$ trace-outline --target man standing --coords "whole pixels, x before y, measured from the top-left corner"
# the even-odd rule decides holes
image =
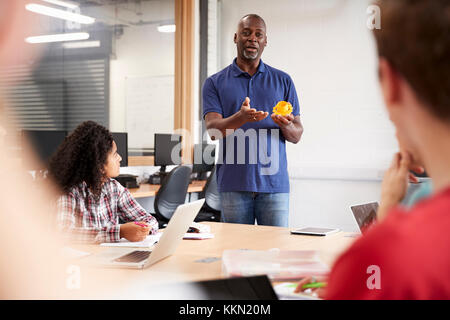
[[[237,49],[237,57],[232,64],[206,80],[203,89],[203,114],[208,132],[213,140],[220,139],[220,152],[217,173],[218,186],[222,201],[222,218],[223,222],[254,224],[255,220],[261,225],[287,226],[289,214],[289,183],[285,142],[299,143],[303,130],[299,114],[299,104],[294,84],[289,75],[263,63],[261,56],[267,43],[266,25],[263,19],[257,15],[251,14],[243,17],[239,22],[234,38]],[[273,108],[281,101],[289,102],[292,106],[292,113],[287,115],[273,114]]]

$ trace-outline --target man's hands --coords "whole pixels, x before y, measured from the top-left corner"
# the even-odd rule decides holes
[[[121,224],[120,227],[120,237],[128,240],[131,242],[139,242],[145,240],[150,231],[150,227],[146,223],[142,222],[138,222],[141,224],[146,226],[145,227],[138,225],[133,222],[128,222],[130,223]]]
[[[272,120],[281,128],[287,127],[288,126],[292,124],[294,120],[294,116],[292,114],[285,116],[278,115],[273,113],[271,116]]]
[[[223,118],[222,114],[215,112],[211,112],[205,115],[205,121],[208,132],[212,140],[222,139],[228,135],[233,133],[236,129],[240,128],[244,125],[249,122],[257,122],[263,120],[268,117],[268,112],[260,111],[250,107],[250,99],[246,97],[241,106],[240,110],[235,113],[227,118]]]
[[[275,114],[271,114],[271,117],[275,124],[279,126],[285,139],[290,142],[295,144],[299,142],[303,133],[303,127],[300,121],[300,116],[295,117],[291,114],[286,116],[282,116]],[[239,128],[244,124],[250,122],[257,122],[265,119],[269,114],[268,112],[258,111],[256,109],[250,108],[250,100],[247,96],[242,105],[240,110],[235,114],[239,120],[236,121],[241,124],[235,126],[235,128]]]
[[[222,114],[215,112],[211,112],[205,115],[205,119],[206,127],[211,138],[213,140],[221,139],[232,133],[237,129],[250,122],[258,122],[267,118],[269,114],[268,112],[260,111],[250,107],[250,99],[246,97],[241,106],[240,110],[227,118],[223,118]],[[303,128],[299,116],[294,117],[293,115],[283,116],[272,114],[271,117],[274,122],[279,126],[285,139],[290,142],[295,143],[299,142],[303,132]]]
[[[400,203],[406,195],[408,184],[408,180],[417,184],[418,179],[409,172],[411,170],[417,173],[424,173],[424,168],[414,164],[412,157],[408,152],[404,151],[395,154],[390,167],[386,172],[383,179],[382,185],[380,206],[377,213],[377,217],[379,221],[385,218],[389,210]]]
[[[268,116],[268,112],[258,111],[254,108],[250,108],[250,100],[247,96],[241,107],[240,111],[242,119],[246,122],[256,122],[260,121],[264,119]]]
[[[240,111],[242,119],[246,122],[257,122],[263,120],[268,117],[269,113],[262,111],[258,111],[255,109],[250,107],[250,100],[247,96],[242,105]],[[292,114],[287,116],[282,116],[275,114],[271,114],[272,120],[281,128],[288,126],[294,121],[294,117]]]

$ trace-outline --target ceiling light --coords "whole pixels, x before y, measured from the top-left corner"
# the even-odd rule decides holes
[[[172,24],[168,25],[161,25],[157,27],[157,28],[159,32],[168,33],[172,33],[176,31],[176,27],[175,24]]]
[[[78,4],[67,1],[53,0],[42,0],[42,1],[50,3],[56,5],[62,6],[70,9],[74,9],[79,7]]]
[[[85,40],[89,39],[89,34],[84,32],[80,33],[71,33],[57,34],[49,35],[37,36],[29,37],[25,39],[26,42],[34,44],[35,43],[40,43],[59,42],[66,41]]]
[[[82,41],[63,43],[62,45],[64,48],[69,49],[87,48],[100,47],[101,43],[99,40],[94,40],[96,41]]]
[[[95,22],[94,18],[66,11],[45,6],[36,4],[28,4],[24,7],[28,10],[37,13],[53,17],[85,24],[91,24]]]

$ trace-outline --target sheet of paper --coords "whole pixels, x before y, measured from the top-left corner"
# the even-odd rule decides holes
[[[138,242],[131,242],[126,239],[122,238],[119,242],[111,243],[103,243],[99,244],[102,246],[117,247],[129,247],[146,248],[150,247],[160,240],[158,239],[161,237],[162,233],[160,232],[155,235],[149,235],[144,241]]]
[[[297,287],[297,283],[282,283],[274,286],[274,290],[280,300],[320,300],[320,299],[311,295],[309,295],[305,293],[294,293],[295,288]]]
[[[193,222],[190,226],[191,228],[195,228],[196,229],[201,233],[210,233],[211,229],[209,225],[207,225],[199,223]]]
[[[144,241],[138,242],[131,242],[123,238],[119,242],[111,243],[101,243],[100,246],[117,247],[124,247],[145,248],[150,247],[160,240],[161,235],[162,237],[163,232],[159,232],[155,235],[149,235]],[[208,239],[214,238],[214,234],[208,233],[186,233],[183,237],[183,239],[195,240],[199,240]]]
[[[183,238],[183,239],[198,240],[209,239],[214,238],[214,234],[210,233],[186,233]]]

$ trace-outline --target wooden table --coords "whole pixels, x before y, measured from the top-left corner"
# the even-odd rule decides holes
[[[153,197],[155,196],[160,187],[160,185],[143,184],[140,184],[139,188],[130,188],[129,190],[132,195],[134,198]],[[189,184],[187,193],[201,192],[206,184],[206,180],[202,180],[198,181],[193,181]]]
[[[203,222],[211,227],[211,231],[216,236],[212,239],[204,240],[182,240],[175,254],[143,270],[125,269],[116,269],[83,267],[84,279],[95,279],[96,289],[88,291],[86,298],[98,297],[98,295],[89,296],[90,292],[97,292],[100,286],[102,293],[99,297],[106,298],[147,298],[152,299],[171,298],[160,293],[153,295],[152,287],[183,282],[189,282],[223,278],[221,257],[224,250],[239,249],[267,250],[273,248],[277,248],[281,250],[318,250],[322,261],[330,266],[334,261],[355,239],[348,233],[341,232],[322,237],[295,235],[291,235],[288,228],[208,222]],[[73,248],[93,253],[103,250],[124,250],[124,248],[109,248],[96,245],[72,246]],[[206,258],[220,258],[216,262],[205,263],[199,261]],[[84,280],[91,283],[93,280]]]

